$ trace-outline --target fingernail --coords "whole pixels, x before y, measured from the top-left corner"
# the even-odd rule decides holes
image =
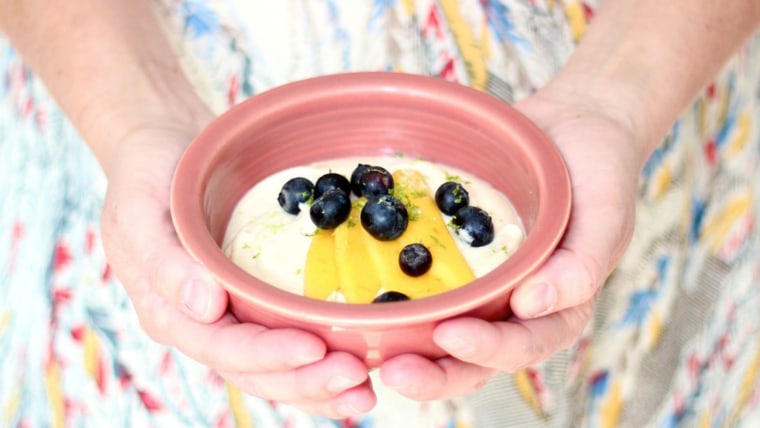
[[[526,317],[538,317],[544,315],[553,309],[557,302],[557,295],[556,291],[552,285],[544,282],[534,287],[528,294],[528,298],[523,300],[520,310]]]
[[[207,314],[209,306],[209,294],[208,289],[204,283],[196,280],[192,280],[187,283],[182,291],[183,304],[192,315],[201,320],[203,320]]]
[[[475,347],[470,338],[457,334],[449,334],[441,338],[439,344],[455,356],[466,357],[475,354]]]
[[[338,393],[356,385],[359,383],[354,380],[341,375],[338,375],[333,377],[327,382],[326,387],[327,390],[332,393]]]

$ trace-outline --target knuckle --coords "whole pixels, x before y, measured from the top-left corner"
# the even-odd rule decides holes
[[[168,345],[170,336],[167,331],[166,325],[168,324],[165,320],[165,316],[158,314],[154,315],[150,314],[140,314],[138,317],[141,329],[154,341],[160,344]]]
[[[576,278],[576,284],[579,288],[576,292],[586,298],[590,298],[595,296],[603,281],[608,269],[603,267],[601,263],[595,258],[583,252],[576,252],[574,255],[578,261],[577,266],[579,267],[578,274],[578,278]]]
[[[488,384],[489,380],[489,378],[485,377],[476,381],[471,387],[469,391],[470,394],[479,392],[480,391]]]
[[[268,397],[256,380],[254,376],[245,374],[232,373],[226,372],[221,375],[229,382],[247,394],[264,399],[273,399],[273,397]]]
[[[344,404],[342,400],[336,398],[336,400],[304,402],[300,402],[292,403],[308,413],[321,416],[332,419],[345,419],[354,416],[355,412],[346,410],[346,404]]]
[[[524,345],[516,352],[510,352],[505,355],[505,361],[499,366],[505,371],[513,374],[533,365],[548,357],[549,351],[548,346],[543,339],[538,340],[534,337],[534,333],[523,324],[517,323],[515,325],[520,327],[515,333],[520,335],[515,337],[515,343],[521,343]]]
[[[171,252],[155,250],[147,252],[143,261],[145,268],[146,279],[151,289],[169,301],[178,305],[181,304],[181,281],[182,275],[179,275],[175,267],[171,258]]]
[[[590,302],[571,308],[561,312],[562,321],[566,328],[566,334],[559,335],[557,345],[553,352],[556,352],[567,349],[575,345],[582,336],[593,313],[593,304]]]
[[[142,330],[153,340],[158,343],[166,345],[170,344],[171,340],[171,329],[172,325],[170,311],[161,309],[161,304],[156,299],[146,298],[135,299],[134,306],[138,317],[138,321]]]
[[[542,361],[549,356],[550,352],[548,347],[546,343],[542,340],[530,340],[528,348],[526,354],[526,363],[521,369],[526,367],[537,363]]]

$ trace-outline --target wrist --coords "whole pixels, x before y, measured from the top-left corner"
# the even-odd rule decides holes
[[[27,63],[44,82],[48,90],[88,144],[107,173],[115,153],[129,134],[146,127],[181,128],[184,133],[197,132],[212,116],[183,74],[172,48],[159,24],[150,0],[118,1],[80,0],[73,2],[62,0],[26,0],[22,2],[0,2],[0,25]]]
[[[91,148],[108,176],[114,159],[129,140],[130,135],[146,129],[161,129],[181,132],[188,135],[188,141],[212,120],[214,115],[197,94],[182,72],[176,64],[166,64],[159,62],[139,61],[135,67],[128,80],[120,82],[125,87],[107,87],[106,92],[97,94],[82,102],[79,108],[70,112],[70,118],[80,131],[84,139]]]
[[[591,25],[566,65],[550,83],[539,91],[540,95],[606,116],[627,129],[643,162],[661,142],[679,116],[707,85],[731,54],[735,52],[760,22],[760,5],[756,2],[731,2],[726,4],[707,0],[660,2],[653,0],[612,0],[603,3],[596,12]]]
[[[658,114],[652,109],[653,101],[641,92],[645,84],[633,73],[605,73],[577,70],[566,68],[550,82],[538,91],[536,96],[550,101],[554,104],[564,106],[564,110],[573,115],[601,117],[624,131],[629,137],[624,144],[632,144],[638,165],[643,166],[650,154],[665,136],[676,119],[677,113],[674,108],[672,115]]]

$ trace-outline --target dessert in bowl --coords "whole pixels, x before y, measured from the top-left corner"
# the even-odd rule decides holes
[[[432,342],[432,331],[436,324],[451,317],[470,316],[496,321],[508,317],[510,291],[548,258],[561,238],[569,217],[571,197],[569,179],[563,160],[551,140],[526,118],[502,101],[484,93],[437,78],[389,72],[361,72],[318,77],[283,85],[255,96],[228,110],[197,136],[178,163],[172,187],[171,208],[177,235],[189,253],[208,268],[230,295],[230,309],[242,322],[253,322],[273,328],[294,327],[310,331],[323,339],[330,349],[352,352],[373,368],[394,355],[416,353],[435,359],[446,354]],[[468,284],[424,298],[378,304],[350,304],[301,296],[259,279],[234,263],[222,249],[229,224],[240,201],[253,186],[283,170],[338,159],[392,158],[400,155],[467,172],[490,184],[509,200],[524,232],[524,240],[504,261]]]
[[[465,171],[398,153],[392,157],[371,157],[334,159],[286,169],[264,178],[248,191],[236,206],[226,230],[222,250],[237,265],[259,279],[285,290],[318,299],[351,303],[375,303],[428,297],[466,284],[488,273],[514,253],[524,238],[524,231],[519,217],[507,198],[488,183]]]

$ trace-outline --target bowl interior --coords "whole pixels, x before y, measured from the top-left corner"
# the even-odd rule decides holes
[[[353,73],[316,78],[290,84],[262,93],[229,110],[197,137],[178,164],[172,194],[172,211],[179,236],[189,252],[215,272],[232,294],[273,311],[285,318],[296,315],[309,317],[336,325],[372,324],[380,321],[404,323],[425,318],[436,319],[466,312],[507,291],[548,257],[563,233],[569,213],[570,196],[569,181],[563,161],[551,141],[527,119],[500,100],[460,85],[433,78],[395,73]],[[248,189],[265,177],[282,169],[326,159],[372,155],[395,155],[399,153],[449,165],[470,172],[489,182],[509,198],[522,220],[528,235],[520,249],[500,267],[471,285],[420,301],[398,303],[395,320],[389,320],[387,311],[372,305],[349,305],[318,301],[291,295],[256,280],[226,259],[220,249],[227,223],[236,204]]]

